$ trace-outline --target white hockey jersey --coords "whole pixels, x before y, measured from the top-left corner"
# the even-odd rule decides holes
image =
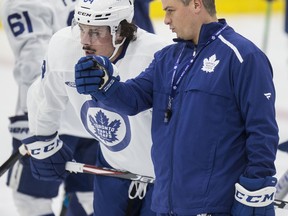
[[[150,110],[140,113],[135,116],[125,116],[112,109],[92,100],[90,96],[86,95],[81,95],[76,91],[74,69],[76,62],[85,54],[80,43],[80,37],[76,38],[69,27],[57,32],[51,39],[44,68],[45,74],[43,80],[28,95],[28,103],[30,130],[37,135],[49,135],[55,133],[59,128],[61,112],[65,109],[66,105],[70,102],[74,108],[77,116],[81,121],[87,132],[101,143],[101,149],[106,160],[112,167],[143,175],[154,176],[153,166],[151,161],[150,152],[152,143],[151,136],[151,123],[152,111]],[[155,52],[168,44],[162,40],[156,35],[148,33],[138,28],[137,35],[137,40],[130,42],[123,58],[118,60],[115,65],[118,67],[120,77],[122,81],[136,76],[146,68],[152,60]]]
[[[27,112],[26,100],[27,90],[36,78],[40,76],[41,72],[41,66],[43,58],[45,55],[49,40],[56,31],[69,25],[73,19],[76,0],[50,0],[46,1],[38,0],[4,0],[2,6],[1,10],[3,26],[15,57],[14,76],[19,88],[18,98],[16,110],[16,115],[21,115],[25,112]]]

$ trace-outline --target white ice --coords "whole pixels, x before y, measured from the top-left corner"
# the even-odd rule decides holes
[[[288,91],[288,72],[287,68],[288,64],[288,36],[284,31],[284,13],[272,14],[270,25],[268,41],[266,53],[271,60],[274,71],[274,78],[277,95],[276,105],[277,113],[277,119],[279,127],[280,143],[284,141],[288,140],[288,99],[287,95]],[[11,153],[11,138],[8,131],[8,117],[13,115],[15,107],[17,90],[17,86],[13,78],[12,71],[14,59],[3,30],[0,30],[0,100],[2,101],[0,107],[0,164],[4,163]],[[263,48],[263,44],[265,21],[265,14],[259,14],[257,15],[233,15],[225,16],[229,24],[237,31],[251,40],[261,48]],[[18,216],[12,197],[12,190],[6,186],[6,174],[0,178],[0,216]],[[280,177],[288,168],[288,154],[278,151],[276,162],[277,172],[276,177]],[[154,25],[157,34],[161,34],[166,40],[171,40],[175,35],[171,33],[168,27],[164,25],[162,20],[154,20]],[[288,210],[282,210],[276,209],[276,216],[288,216]],[[58,212],[60,199],[58,197],[55,202],[54,209]],[[284,199],[288,200],[288,196]]]

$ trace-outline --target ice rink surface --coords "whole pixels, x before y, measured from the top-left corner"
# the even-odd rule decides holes
[[[272,14],[270,26],[268,42],[266,52],[271,62],[274,69],[274,79],[277,96],[276,100],[277,118],[279,127],[280,143],[284,141],[288,140],[288,70],[288,36],[284,31],[284,13]],[[11,155],[11,138],[8,129],[8,117],[14,115],[17,91],[17,87],[12,74],[13,63],[14,59],[3,30],[0,30],[0,98],[1,102],[0,108],[0,156],[0,164],[3,164],[6,159]],[[263,44],[265,20],[265,14],[259,14],[255,15],[229,15],[225,16],[227,23],[237,31],[251,40],[261,48],[263,48]],[[6,186],[6,174],[0,178],[0,216],[18,216],[15,206],[12,199],[12,190]],[[278,151],[276,162],[277,172],[276,177],[280,177],[288,168],[288,154]],[[168,27],[163,24],[162,20],[154,20],[154,25],[157,34],[162,35],[166,40],[171,40],[175,35],[171,33]],[[288,210],[282,210],[276,209],[276,216],[288,216]],[[59,209],[59,204],[61,200],[56,198],[54,207],[56,211]],[[217,18],[222,18],[219,14]],[[287,196],[284,200],[288,200]]]

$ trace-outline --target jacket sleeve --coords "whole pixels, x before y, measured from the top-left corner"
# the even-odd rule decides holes
[[[279,139],[278,134],[278,128],[276,120],[275,107],[275,101],[276,95],[273,80],[273,71],[270,63],[264,53],[259,51],[257,52],[253,52],[245,56],[243,62],[234,74],[234,80],[235,94],[245,126],[247,139],[246,140],[246,150],[248,162],[248,165],[243,175],[249,178],[262,178],[275,175],[275,167],[274,163],[276,156],[277,147]]]

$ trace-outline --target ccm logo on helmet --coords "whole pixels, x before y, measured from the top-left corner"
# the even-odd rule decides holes
[[[53,150],[59,146],[62,142],[62,141],[58,139],[57,141],[43,147],[33,149],[29,150],[31,151],[31,155],[38,155],[42,153],[47,153]]]
[[[78,15],[87,17],[91,17],[92,15],[93,14],[89,13],[78,11]]]

